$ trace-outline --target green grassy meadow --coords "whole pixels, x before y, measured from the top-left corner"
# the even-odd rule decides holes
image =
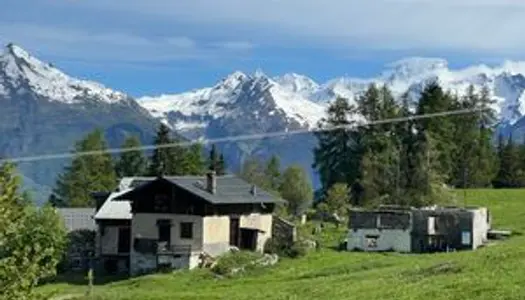
[[[328,248],[336,245],[344,235],[344,230],[332,228],[324,231],[321,250],[311,252],[304,258],[283,260],[274,267],[256,270],[235,278],[217,279],[207,270],[183,271],[170,274],[154,275],[94,286],[92,298],[74,298],[79,299],[197,299],[201,300],[210,299],[330,299],[462,299],[525,299],[525,236],[519,234],[525,231],[525,190],[468,190],[466,201],[468,205],[488,206],[493,214],[493,228],[512,230],[518,234],[505,241],[500,241],[476,251],[420,255],[388,253],[384,254],[339,252]],[[55,283],[42,286],[38,290],[41,294],[69,295],[86,293],[87,287],[83,279],[78,283]],[[458,198],[463,199],[463,192],[459,192]]]

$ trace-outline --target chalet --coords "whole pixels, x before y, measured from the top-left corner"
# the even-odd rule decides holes
[[[99,205],[95,218],[98,227],[97,234],[97,255],[102,266],[108,272],[128,272],[131,276],[154,271],[162,268],[175,269],[190,269],[197,266],[202,253],[214,256],[224,253],[232,247],[262,252],[266,240],[272,236],[273,212],[276,204],[283,201],[233,175],[217,176],[212,172],[203,177],[194,176],[135,178],[123,178],[118,190],[110,194],[97,193]]]
[[[491,219],[489,211],[485,208],[475,207],[460,208],[456,207],[429,207],[421,209],[401,207],[382,207],[376,210],[352,210],[350,214],[349,231],[347,242],[347,250],[412,252],[416,253],[474,249],[484,245],[487,241],[489,232],[491,228]]]

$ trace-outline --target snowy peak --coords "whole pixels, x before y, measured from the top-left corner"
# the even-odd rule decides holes
[[[76,79],[69,76],[54,67],[50,63],[45,63],[33,56],[27,51],[20,47],[14,44],[8,44],[5,48],[3,54],[0,54],[0,95],[7,95],[10,93],[24,93],[31,92],[49,101],[55,101],[70,104],[88,100],[106,103],[114,103],[128,98],[125,94],[111,90],[98,83],[94,82]]]
[[[438,58],[412,57],[396,61],[387,65],[387,70],[381,74],[386,81],[403,81],[415,78],[419,78],[440,72],[448,70],[448,63],[446,60]]]
[[[274,78],[274,81],[278,83],[285,89],[290,92],[299,93],[305,95],[313,92],[317,90],[319,86],[315,81],[308,77],[294,73],[287,73],[286,75],[280,76]]]
[[[235,71],[220,81],[215,87],[231,89],[234,89],[244,82],[249,78],[247,75],[240,71]]]

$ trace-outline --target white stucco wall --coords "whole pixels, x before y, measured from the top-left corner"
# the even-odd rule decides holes
[[[195,268],[198,264],[198,256],[202,250],[203,242],[203,218],[199,216],[168,214],[136,213],[133,217],[131,224],[131,236],[132,244],[134,239],[138,237],[143,238],[158,239],[158,231],[157,220],[162,219],[166,220],[168,219],[172,221],[171,234],[171,244],[178,246],[191,246],[191,253],[189,257],[186,255],[181,257],[173,256],[169,259],[172,263],[173,267],[182,268]],[[150,270],[156,268],[156,255],[146,255],[135,252],[133,246],[130,255],[130,270],[131,274],[135,274],[139,273],[143,270]],[[180,223],[189,222],[193,223],[193,239],[180,239]]]
[[[230,235],[230,216],[208,216],[203,218],[203,251],[212,256],[217,256],[228,251],[230,245],[229,241]]]
[[[472,210],[473,216],[472,221],[473,219],[472,229],[473,227],[472,234],[472,244],[473,250],[481,246],[486,243],[488,239],[487,235],[490,228],[490,224],[487,220],[488,210],[485,208],[480,208],[476,210]]]
[[[272,232],[272,226],[273,216],[270,214],[265,214],[253,213],[255,214],[245,215],[240,217],[240,228],[256,228],[262,231],[258,233],[257,246],[257,251],[264,251],[264,245],[269,238],[271,238]]]
[[[230,216],[208,216],[203,219],[203,226],[204,230],[203,235],[203,247],[204,251],[211,255],[216,256],[228,251],[230,242]],[[265,242],[271,237],[272,224],[273,216],[270,214],[261,214],[256,213],[252,214],[236,216],[239,218],[239,227],[242,228],[259,229],[257,241],[257,251],[263,251]]]
[[[190,245],[193,251],[200,251],[202,248],[203,222],[203,218],[199,216],[168,214],[137,213],[133,217],[132,222],[132,228],[131,232],[132,236],[132,240],[138,236],[145,238],[158,239],[158,231],[157,220],[162,219],[171,220],[173,226],[171,228],[171,245]],[[180,239],[180,222],[189,222],[193,223],[193,239]]]
[[[390,229],[385,229],[381,230],[375,229],[359,229],[355,232],[349,229],[347,244],[347,249],[351,251],[353,250],[374,251],[387,251],[392,250],[398,252],[411,252],[411,241],[410,230]],[[377,243],[377,247],[373,248],[367,247],[366,235],[373,235],[378,236]]]

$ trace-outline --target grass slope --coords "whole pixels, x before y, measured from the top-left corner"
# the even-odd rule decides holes
[[[389,253],[383,254],[339,252],[326,248],[298,260],[284,260],[274,267],[233,279],[216,279],[205,270],[187,271],[172,274],[147,276],[94,287],[94,299],[246,299],[406,299],[524,299],[521,287],[525,285],[525,236],[518,236],[476,251],[422,255]],[[487,206],[491,209],[495,228],[521,232],[525,230],[525,190],[469,190],[467,194],[467,204]],[[42,293],[57,291],[61,294],[85,293],[87,286],[67,284],[50,284],[39,288]],[[330,234],[326,233],[325,240],[332,242],[343,232],[332,229]]]

